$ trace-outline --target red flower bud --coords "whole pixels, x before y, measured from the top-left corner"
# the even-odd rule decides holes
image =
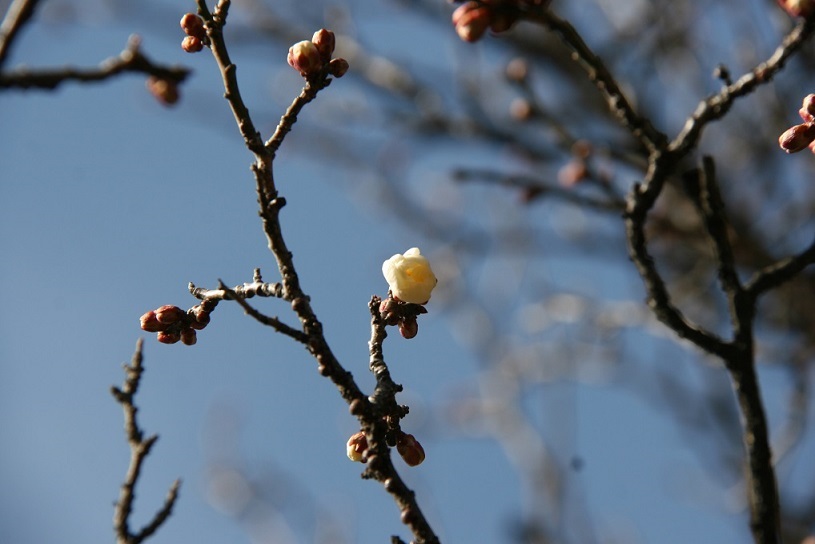
[[[329,73],[333,76],[337,78],[341,78],[345,74],[349,68],[349,63],[345,59],[341,58],[337,58],[330,61],[329,66]]]
[[[200,52],[204,46],[202,41],[198,37],[192,36],[186,36],[182,41],[181,48],[186,52],[191,53]]]
[[[799,111],[799,114],[805,123],[812,124],[815,120],[815,94],[808,94],[803,100],[802,107]]]
[[[174,105],[180,97],[177,83],[173,81],[159,78],[151,75],[146,82],[147,90],[161,103],[167,106]]]
[[[163,330],[168,326],[159,322],[156,317],[156,313],[154,311],[150,311],[141,316],[140,321],[140,325],[141,329],[147,332],[158,332]]]
[[[410,434],[402,434],[397,440],[397,451],[406,463],[410,466],[416,466],[422,463],[425,459],[425,453],[423,448],[419,442]]]
[[[160,343],[169,344],[175,344],[181,339],[181,335],[176,332],[172,332],[162,331],[157,333],[157,339]]]
[[[789,14],[794,17],[808,17],[815,13],[815,0],[777,0],[779,5]]]
[[[195,37],[202,41],[206,35],[206,33],[203,21],[200,17],[192,13],[187,13],[180,19],[180,26],[188,36]]]
[[[788,153],[794,153],[802,150],[808,147],[815,139],[815,125],[801,124],[790,128],[779,137],[779,144],[782,149]]]
[[[165,325],[170,325],[179,321],[186,315],[186,312],[177,306],[169,305],[165,305],[155,310],[155,315],[158,322]]]
[[[183,344],[190,346],[194,345],[197,341],[197,336],[196,331],[192,328],[186,328],[181,331],[180,335],[180,339]]]
[[[321,58],[324,62],[329,62],[330,59],[335,48],[335,37],[334,33],[326,29],[321,29],[314,33],[311,41],[315,46],[320,54]]]
[[[452,14],[452,22],[459,37],[463,40],[469,42],[474,42],[481,38],[492,22],[492,15],[490,9],[473,1],[470,1],[458,7]]]
[[[418,323],[415,317],[404,319],[400,322],[398,328],[400,333],[405,339],[409,339],[413,338],[417,335],[418,331]]]

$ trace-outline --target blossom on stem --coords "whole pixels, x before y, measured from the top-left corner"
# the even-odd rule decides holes
[[[429,261],[421,254],[419,249],[414,247],[408,250],[403,254],[396,254],[382,264],[382,272],[388,284],[393,297],[401,301],[411,303],[423,305],[429,301],[433,289],[437,283],[437,279],[432,270]]]
[[[305,40],[295,44],[290,47],[287,58],[289,65],[299,72],[302,76],[307,78],[312,76],[319,72],[323,65],[323,61],[320,52],[313,42]]]

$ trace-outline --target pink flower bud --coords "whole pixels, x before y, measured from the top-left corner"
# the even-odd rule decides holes
[[[452,22],[459,37],[463,40],[469,42],[474,42],[481,38],[492,22],[492,16],[491,11],[487,7],[480,5],[476,2],[470,1],[458,7],[452,14]]]
[[[779,145],[786,153],[794,153],[802,150],[808,147],[815,138],[815,125],[803,124],[799,124],[790,128],[779,137]]]
[[[412,339],[417,335],[418,331],[418,323],[415,317],[411,318],[406,318],[399,322],[398,328],[401,335],[406,339]]]
[[[423,448],[419,442],[410,434],[402,434],[397,440],[397,451],[406,463],[410,466],[416,466],[422,463],[425,459],[425,453]]]
[[[197,336],[196,331],[192,328],[189,327],[182,330],[180,334],[180,339],[183,344],[190,346],[196,344],[197,340]]]
[[[168,326],[159,322],[156,317],[156,313],[154,311],[150,311],[141,316],[140,321],[140,325],[141,329],[147,332],[158,332],[163,330]]]
[[[799,111],[799,114],[805,123],[812,124],[815,120],[815,94],[808,94],[803,100],[802,107]]]
[[[364,432],[360,431],[350,437],[347,443],[347,454],[348,458],[355,462],[362,462],[365,453],[368,447],[367,439]]]
[[[349,63],[345,59],[341,58],[337,58],[330,61],[329,66],[329,73],[333,76],[337,78],[341,78],[345,74],[349,68]]]
[[[179,321],[185,317],[186,312],[177,306],[169,305],[165,305],[155,310],[155,315],[158,322],[165,325],[170,325]]]
[[[794,17],[808,17],[815,13],[815,0],[777,0],[779,5],[789,14]]]
[[[399,322],[400,318],[398,311],[398,302],[392,298],[388,298],[381,301],[379,309],[380,315],[383,321],[388,325],[394,326]]]
[[[289,64],[303,76],[307,78],[316,74],[322,67],[323,63],[320,53],[315,45],[310,41],[302,41],[290,47],[287,59]]]
[[[177,332],[172,332],[162,331],[157,333],[157,339],[160,343],[169,344],[175,344],[181,339],[181,335]]]
[[[192,53],[200,52],[204,46],[202,41],[198,37],[192,36],[186,36],[182,41],[181,47],[185,52]]]
[[[206,35],[206,33],[203,21],[200,17],[192,13],[187,13],[180,19],[180,26],[188,36],[195,37],[202,41]]]
[[[335,47],[335,37],[334,33],[326,29],[321,29],[315,32],[311,40],[319,52],[322,60],[325,62],[329,62]]]

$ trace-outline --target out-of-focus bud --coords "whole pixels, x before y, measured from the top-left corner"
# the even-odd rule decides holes
[[[161,323],[157,320],[155,311],[150,311],[141,316],[140,321],[140,325],[141,329],[147,332],[158,332],[163,330],[168,326]]]
[[[815,11],[815,0],[778,0],[778,4],[789,14],[795,17],[810,17]]]
[[[518,15],[516,13],[503,10],[491,14],[491,20],[489,27],[493,32],[498,33],[509,30],[518,19]]]
[[[202,41],[206,35],[206,33],[203,20],[198,15],[191,13],[185,13],[180,20],[180,25],[185,34],[195,37]]]
[[[180,96],[177,83],[173,81],[152,76],[150,76],[146,82],[146,86],[149,92],[160,102],[164,105],[170,106],[176,104]]]
[[[322,67],[323,63],[320,53],[315,45],[310,41],[302,41],[290,47],[287,58],[289,65],[299,72],[302,76],[307,78],[316,74]]]
[[[329,73],[333,76],[337,78],[341,78],[348,71],[349,67],[349,63],[345,59],[341,58],[337,58],[331,60],[329,64]]]
[[[786,153],[794,153],[802,150],[808,147],[815,139],[815,125],[805,124],[800,124],[790,128],[779,137],[779,145]]]
[[[437,279],[434,274],[427,259],[420,254],[420,250],[414,247],[408,250],[403,254],[396,254],[383,263],[382,270],[385,278],[394,297],[401,301],[418,304],[426,304],[429,300],[433,289],[437,283]]]
[[[169,305],[165,305],[155,310],[155,315],[158,322],[162,324],[169,325],[180,321],[186,314],[186,312],[177,306]]]
[[[196,331],[192,328],[189,327],[182,330],[180,334],[180,339],[183,344],[190,346],[196,344],[197,340],[197,336]]]
[[[192,53],[200,52],[204,46],[202,41],[198,37],[192,36],[186,36],[182,41],[181,47],[185,52]]]
[[[423,448],[419,442],[410,434],[403,433],[397,440],[397,451],[406,463],[410,466],[416,466],[422,463],[425,459],[425,453]]]
[[[512,60],[507,64],[505,72],[507,77],[510,81],[521,82],[525,81],[528,76],[528,62],[524,59],[519,57]]]
[[[415,317],[411,318],[406,318],[399,322],[398,329],[401,335],[406,339],[411,339],[415,337],[418,332],[418,323]]]
[[[333,32],[326,29],[321,29],[315,32],[311,40],[319,52],[323,62],[329,62],[335,48],[335,36]]]
[[[583,160],[573,159],[558,170],[558,180],[561,185],[566,188],[571,188],[588,177],[588,170],[586,164]]]
[[[510,105],[510,114],[513,119],[523,122],[531,119],[534,113],[533,107],[527,99],[523,98],[515,98]]]
[[[347,455],[349,459],[355,462],[361,462],[368,447],[367,439],[364,432],[360,431],[350,437],[347,443]]]
[[[492,16],[490,9],[473,1],[470,1],[458,7],[452,14],[452,22],[459,37],[463,40],[469,42],[474,42],[481,38],[492,22],[491,20]]]
[[[157,335],[157,339],[160,343],[169,344],[174,344],[178,342],[181,338],[180,333],[176,332],[160,331]]]
[[[799,114],[805,123],[812,124],[815,120],[815,94],[808,94],[803,100],[802,107],[799,111]]]

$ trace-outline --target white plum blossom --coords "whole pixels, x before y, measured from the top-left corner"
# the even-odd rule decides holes
[[[419,249],[414,247],[408,250],[403,254],[396,254],[383,263],[382,270],[384,276],[388,283],[392,295],[400,301],[418,304],[428,303],[433,289],[437,285],[437,280],[426,257],[422,256]]]

